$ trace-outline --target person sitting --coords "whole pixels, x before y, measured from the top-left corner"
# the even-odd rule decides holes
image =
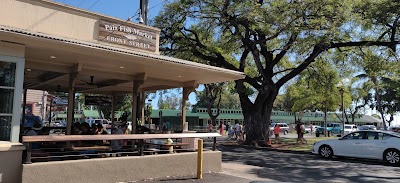
[[[93,135],[93,133],[90,128],[90,126],[87,122],[83,122],[85,123],[82,123],[80,129],[82,132],[80,135]]]
[[[72,128],[71,132],[72,130],[72,135],[79,135],[83,132],[79,129],[81,128],[81,123],[77,122],[76,121],[72,127]]]
[[[126,141],[122,140],[112,140],[111,142],[111,146],[112,150],[118,150],[122,149],[123,146],[126,145]],[[117,134],[122,134],[120,135],[126,134],[127,129],[127,125],[124,123],[122,124],[121,124],[119,129],[114,133]]]
[[[39,135],[41,134],[42,126],[39,122],[35,122],[32,127],[29,127],[29,129],[25,134],[25,136],[34,136]],[[32,149],[39,149],[41,145],[41,143],[31,143],[32,145]]]
[[[105,129],[101,124],[93,124],[92,127],[92,131],[94,135],[101,135],[108,134],[106,130]],[[105,140],[98,140],[100,141],[95,141],[95,145],[102,145],[107,144],[107,141]]]
[[[35,116],[29,109],[26,109],[25,112],[25,118],[24,127],[30,128],[28,127],[34,127],[32,126],[36,123],[39,123],[42,127],[43,125],[43,123],[40,117],[39,116]]]

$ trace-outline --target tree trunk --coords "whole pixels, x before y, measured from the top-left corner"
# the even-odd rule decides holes
[[[244,119],[245,125],[245,130],[246,136],[245,143],[251,145],[265,145],[269,138],[270,129],[271,121],[271,115],[273,107],[273,102],[276,97],[278,89],[274,88],[270,88],[265,90],[259,90],[259,93],[254,102],[249,102],[248,97],[244,91],[239,89],[243,86],[243,83],[237,82],[238,91],[241,102]]]
[[[327,137],[327,132],[328,134],[327,127],[327,106],[325,101],[324,103],[325,107],[324,114],[324,136]]]
[[[210,116],[211,122],[213,126],[216,126],[216,120],[217,116],[212,116],[214,115]]]
[[[387,130],[387,128],[385,120],[384,113],[383,111],[381,102],[380,97],[379,89],[377,87],[373,88],[375,89],[375,95],[377,102],[377,107],[378,111],[381,115],[383,126],[384,130]],[[376,87],[376,84],[375,85]]]

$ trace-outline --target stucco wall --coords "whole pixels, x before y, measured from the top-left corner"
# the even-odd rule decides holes
[[[18,28],[35,32],[47,33],[47,34],[84,41],[86,41],[132,49],[131,47],[123,46],[115,44],[109,44],[98,40],[99,20],[102,19],[127,25],[133,25],[141,27],[141,29],[157,33],[156,34],[156,50],[154,53],[159,54],[158,43],[159,45],[159,29],[147,26],[136,24],[99,14],[53,2],[40,0],[1,0],[0,5],[0,25]],[[137,50],[140,51],[149,52],[146,50]]]
[[[17,183],[21,182],[21,169],[22,157],[22,153],[25,148],[22,144],[18,143],[12,143],[8,142],[0,141],[0,183]]]
[[[123,157],[96,159],[66,161],[62,162],[51,162],[27,164],[23,164],[22,183],[35,183],[39,182],[44,183],[52,183],[56,182],[69,183],[85,182],[86,183],[111,183],[123,181],[131,181],[149,178],[157,178],[169,176],[188,175],[196,175],[197,161],[197,152],[192,153],[185,153],[169,154],[146,156]],[[220,151],[205,151],[203,154],[203,172],[209,172],[207,171],[217,172],[221,171],[221,163],[222,159]]]

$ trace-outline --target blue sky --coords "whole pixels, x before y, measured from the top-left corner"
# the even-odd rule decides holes
[[[138,18],[138,13],[140,2],[139,0],[80,0],[53,0],[56,2],[83,9],[110,16],[126,20],[133,15],[132,21],[137,22],[136,18]],[[149,0],[149,9],[148,18],[151,19],[158,15],[164,4],[168,2],[168,0]],[[189,97],[189,101],[192,105],[196,103],[196,93],[191,93]],[[159,95],[155,95],[157,96],[152,100],[152,104],[153,108],[158,108],[157,103],[159,99]],[[179,96],[178,95],[177,91],[173,91],[175,95]],[[203,87],[199,87],[198,90],[203,90]]]

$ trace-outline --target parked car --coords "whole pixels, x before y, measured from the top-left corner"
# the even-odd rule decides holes
[[[306,126],[305,129],[306,134],[307,133],[311,133],[311,126]],[[315,134],[316,129],[321,127],[322,126],[314,125],[313,126],[313,131]]]
[[[363,126],[359,126],[358,129],[359,130],[377,130],[376,126],[372,125],[361,125]]]
[[[327,127],[322,126],[318,128],[316,128],[316,137],[319,137],[322,133],[323,135],[325,131],[325,127],[326,129],[328,134],[340,134],[342,130],[342,124],[340,123],[327,123]]]
[[[86,121],[91,126],[94,124],[101,124],[104,126],[102,127],[109,128],[111,127],[111,125],[108,120],[104,119],[90,119]]]
[[[358,130],[358,127],[356,125],[352,124],[345,124],[344,127],[344,134],[347,134]]]
[[[314,143],[312,153],[317,154],[325,158],[330,158],[333,156],[339,156],[359,158],[363,158],[383,160],[385,162],[389,164],[396,165],[400,165],[400,134],[388,131],[382,131],[378,130],[374,131],[368,130],[363,130],[350,133],[338,139],[334,139],[324,140]]]
[[[289,130],[289,126],[285,123],[271,123],[271,127],[270,128],[271,134],[273,134],[273,131],[275,127],[275,125],[279,125],[281,129],[281,133],[282,131],[284,135],[288,134]]]

